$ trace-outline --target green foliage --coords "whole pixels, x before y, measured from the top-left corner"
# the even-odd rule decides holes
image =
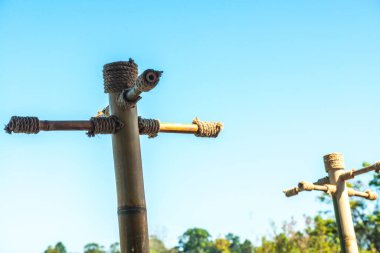
[[[193,229],[188,229],[180,238],[178,248],[179,248],[179,252],[188,253],[206,253],[211,251],[212,245],[211,236],[208,232],[207,230],[198,228],[191,228]]]
[[[100,244],[94,243],[90,243],[84,246],[84,253],[106,253],[106,250],[105,252],[104,247],[99,245]]]
[[[64,247],[63,243],[59,242],[54,246],[56,247],[49,246],[48,249],[45,250],[44,253],[67,253],[65,246]]]
[[[120,244],[117,242],[110,245],[110,251],[108,252],[113,253],[120,253]]]
[[[149,242],[150,249],[150,253],[167,253],[168,251],[165,246],[163,242],[155,236],[151,236]]]
[[[217,253],[231,253],[230,246],[230,241],[224,238],[219,238],[215,240],[213,247],[213,251]]]

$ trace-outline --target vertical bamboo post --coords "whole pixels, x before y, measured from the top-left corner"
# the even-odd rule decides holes
[[[105,90],[110,92],[109,96],[110,108],[111,114],[116,116],[124,123],[124,127],[115,134],[112,135],[112,141],[115,171],[117,192],[118,212],[120,243],[121,253],[128,253],[132,252],[141,253],[149,253],[149,241],[146,210],[141,154],[138,124],[137,107],[121,109],[117,102],[118,96],[123,89],[131,87],[136,80],[137,76],[137,65],[131,60],[128,62],[118,62],[105,65],[104,70],[105,86]]]
[[[326,172],[328,173],[331,184],[336,184],[337,190],[333,197],[336,201],[335,213],[338,218],[337,222],[338,226],[340,225],[343,239],[344,243],[344,252],[349,253],[359,253],[353,223],[350,206],[346,183],[345,181],[338,178],[344,171],[344,166],[343,155],[339,153],[332,153],[324,156],[324,161]]]
[[[340,217],[339,213],[338,202],[337,204],[337,199],[333,197],[332,200],[333,200],[334,212],[337,225],[337,228],[341,250],[342,253],[347,253],[345,247],[344,238],[342,233],[342,229],[339,217]]]

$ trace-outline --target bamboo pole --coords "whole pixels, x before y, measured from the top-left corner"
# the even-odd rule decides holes
[[[345,243],[342,230],[342,225],[339,217],[341,216],[339,212],[338,203],[336,198],[332,197],[334,210],[335,219],[337,224],[337,228],[338,234],[341,250],[342,253],[347,253],[345,246]]]
[[[39,126],[39,131],[72,131],[76,130],[91,131],[95,128],[93,124],[90,120],[75,120],[59,121],[39,120],[38,124]],[[159,132],[164,133],[171,133],[192,134],[196,134],[198,131],[198,125],[194,124],[180,123],[174,123],[160,122]],[[21,131],[17,131],[17,133],[21,133]]]
[[[346,180],[351,179],[357,176],[371,171],[375,171],[379,172],[380,168],[380,161],[377,162],[369,166],[356,170],[354,169],[350,171],[348,171],[342,174],[340,177],[342,180]]]
[[[145,199],[141,155],[139,133],[137,119],[137,107],[121,111],[116,102],[118,95],[113,93],[109,95],[110,107],[112,114],[117,116],[125,123],[124,127],[115,134],[112,135],[112,140],[116,178],[118,201],[118,213],[121,253],[133,252],[149,253],[149,241]]]
[[[168,133],[175,133],[192,134],[196,134],[198,131],[198,125],[194,124],[190,124],[172,123],[168,123],[160,122],[160,128],[159,132]]]
[[[339,217],[338,221],[341,226],[342,237],[344,242],[344,248],[346,253],[358,253],[358,249],[355,232],[353,224],[350,206],[349,202],[348,189],[344,180],[339,180],[339,177],[344,171],[343,155],[339,153],[333,153],[324,156],[325,168],[329,176],[331,184],[336,184],[337,192],[333,196],[336,200],[336,204],[338,213],[339,214],[335,215]]]
[[[162,73],[162,71],[157,71],[152,69],[148,69],[143,72],[138,78],[138,79],[135,83],[130,89],[126,90],[124,94],[123,95],[126,99],[127,100],[131,101],[135,101],[139,99],[139,95],[143,92],[146,92],[154,88],[158,83],[160,77]]]
[[[124,123],[124,127],[114,134],[112,134],[112,141],[117,191],[118,216],[121,253],[128,253],[132,252],[141,253],[149,253],[149,242],[145,195],[144,188],[142,165],[139,133],[137,107],[121,109],[117,101],[120,94],[124,89],[131,87],[136,79],[133,75],[137,72],[137,66],[132,60],[120,64],[126,65],[129,69],[119,67],[119,63],[106,64],[104,71],[105,85],[105,90],[112,90],[109,94],[109,101],[111,113],[119,118]],[[114,67],[112,71],[106,72],[106,66],[110,68]]]
[[[42,131],[49,131],[74,130],[85,130],[89,131],[93,130],[94,127],[92,122],[90,121],[54,121],[40,120],[39,123],[39,129]]]

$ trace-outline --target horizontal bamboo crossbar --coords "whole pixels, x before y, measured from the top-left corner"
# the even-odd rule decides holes
[[[190,134],[194,134],[198,132],[198,125],[194,124],[190,124],[172,123],[160,122],[160,132],[169,133],[179,133]]]
[[[122,127],[123,123],[118,120],[116,116],[92,118],[90,120],[78,120],[58,121],[40,120],[35,117],[22,117],[14,116],[8,124],[5,129],[9,133],[37,133],[40,131],[75,131],[79,130],[86,131],[90,133],[102,133],[113,133]],[[201,137],[216,137],[222,128],[222,124],[218,123],[204,122],[199,121],[198,119],[194,120],[192,124],[172,123],[160,122],[157,120],[145,119],[139,118],[139,126],[140,134],[146,134],[150,135],[150,130],[163,133],[171,133],[194,134]],[[103,124],[102,128],[112,128],[105,132],[97,131],[98,125]],[[206,130],[210,130],[214,130],[208,135],[202,133]]]
[[[373,171],[379,172],[380,170],[380,161],[377,161],[377,162],[371,165],[357,170],[353,169],[344,173],[340,176],[340,179],[345,180],[353,179],[353,178],[357,176],[368,172]]]
[[[305,191],[322,191],[329,194],[335,194],[337,190],[337,189],[336,185],[328,184],[320,185],[307,182],[303,181],[301,181],[298,185],[298,187],[296,187],[289,189],[283,191],[287,197],[295,196],[296,195],[300,192]],[[357,191],[352,188],[348,188],[348,195],[351,196],[363,197],[369,200],[376,200],[378,196],[377,195],[377,194],[369,190],[364,191],[366,192]]]
[[[39,122],[39,127],[41,131],[63,131],[80,130],[89,131],[93,129],[93,125],[91,121],[50,121],[44,120]],[[198,125],[194,124],[170,123],[160,122],[160,127],[159,132],[166,133],[177,133],[190,134],[194,134],[198,132]]]

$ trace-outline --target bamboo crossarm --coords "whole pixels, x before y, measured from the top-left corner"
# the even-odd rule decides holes
[[[353,179],[355,177],[362,174],[373,171],[378,172],[380,171],[380,161],[378,161],[371,165],[357,170],[353,169],[349,171],[347,171],[340,176],[340,179],[345,180]]]
[[[160,130],[158,131],[165,133],[176,133],[193,134],[197,133],[199,128],[197,124],[176,123],[160,122]]]
[[[81,130],[91,132],[95,132],[95,134],[114,133],[119,129],[113,129],[112,127],[117,128],[122,128],[122,123],[117,121],[115,117],[112,120],[108,117],[91,118],[91,120],[78,120],[58,121],[40,120],[35,117],[23,117],[13,116],[5,128],[8,133],[28,133],[26,134],[37,133],[40,131],[68,131]],[[200,121],[189,124],[160,122],[156,120],[139,118],[139,128],[140,134],[146,134],[152,137],[155,137],[150,135],[152,131],[163,133],[170,133],[193,134],[201,137],[216,137],[219,132],[222,128],[222,124],[217,122],[213,123]],[[213,132],[207,136],[203,136],[200,130],[206,131],[202,128],[202,124],[209,124],[208,127],[210,128],[214,127]],[[95,131],[98,122],[102,123],[104,121],[104,128],[110,127],[112,128],[104,132]]]
[[[294,187],[292,188],[291,188],[283,190],[283,191],[287,197],[289,197],[297,195],[300,191],[299,187]],[[314,181],[314,185],[321,185],[330,184],[330,181],[328,177],[318,179],[315,183]]]
[[[143,72],[137,79],[135,83],[130,89],[126,89],[126,90],[122,92],[122,96],[127,100],[130,101],[134,101],[138,100],[141,93],[143,92],[147,92],[154,88],[158,83],[163,72],[161,71],[157,71],[152,69],[148,69]]]
[[[328,184],[321,185],[310,183],[305,181],[301,181],[298,185],[299,186],[289,189],[283,191],[287,197],[295,196],[296,195],[300,192],[305,191],[322,191],[329,194],[334,194],[338,191],[336,185]],[[367,190],[364,192],[359,191],[355,190],[352,188],[348,188],[348,194],[349,196],[353,196],[362,197],[369,200],[376,200],[378,196],[377,194],[369,190]]]

